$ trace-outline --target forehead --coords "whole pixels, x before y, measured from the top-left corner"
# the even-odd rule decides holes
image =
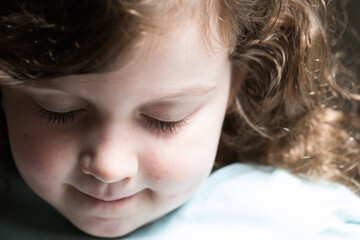
[[[176,28],[170,29],[161,33],[155,32],[146,35],[142,37],[128,54],[121,55],[114,63],[108,71],[97,74],[88,74],[64,77],[52,79],[43,83],[61,88],[66,85],[71,86],[90,84],[98,85],[98,82],[111,82],[120,85],[124,88],[129,85],[135,86],[139,89],[145,86],[147,90],[156,89],[160,91],[172,88],[172,84],[176,88],[189,85],[192,82],[196,82],[200,85],[215,85],[212,82],[228,62],[227,49],[224,45],[216,41],[211,42],[211,48],[203,42],[201,31],[201,24],[193,18],[184,22]]]
[[[204,64],[211,68],[215,60],[226,58],[228,50],[225,44],[221,42],[215,31],[212,37],[204,36],[203,27],[201,23],[198,19],[188,19],[162,30],[161,32],[157,31],[149,32],[140,38],[128,52],[121,54],[113,66],[112,66],[114,70],[120,67],[129,67],[137,65],[138,62],[154,65],[162,64],[162,68],[167,68],[171,65],[170,63],[180,61],[181,59],[182,63],[178,62],[178,67],[183,68],[182,64],[193,66]],[[215,28],[215,26],[210,27]]]
[[[204,4],[208,1],[200,1],[194,0],[191,5],[186,1],[171,1],[167,4],[155,4],[158,6],[166,5],[162,11],[156,12],[148,13],[150,23],[138,26],[139,34],[137,38],[132,39],[133,44],[118,56],[112,69],[117,68],[121,65],[130,65],[135,62],[150,57],[156,57],[156,55],[169,56],[169,60],[176,47],[180,50],[176,55],[187,54],[190,59],[192,54],[199,53],[200,49],[205,61],[214,57],[223,56],[225,52],[229,50],[227,41],[224,36],[221,36],[219,30],[219,22],[214,4]],[[189,51],[181,51],[181,48]],[[142,13],[135,13],[142,16]],[[143,22],[147,19],[144,16]]]

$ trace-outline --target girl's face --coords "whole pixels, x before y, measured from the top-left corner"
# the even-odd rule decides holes
[[[210,173],[215,157],[222,125],[227,105],[230,85],[230,63],[227,57],[227,49],[216,42],[212,43],[211,48],[204,46],[199,27],[194,24],[169,34],[144,38],[156,44],[149,51],[146,43],[139,46],[125,64],[117,64],[114,71],[98,74],[76,75],[56,78],[44,82],[35,87],[21,87],[3,88],[3,108],[6,115],[13,157],[21,175],[30,187],[80,229],[92,235],[107,237],[121,236],[165,214],[179,206],[191,197]]]

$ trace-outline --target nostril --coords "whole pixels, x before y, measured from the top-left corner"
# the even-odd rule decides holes
[[[86,154],[82,156],[80,162],[80,167],[82,172],[86,174],[91,174],[91,157],[87,154]]]
[[[80,168],[83,173],[87,175],[91,175],[95,178],[102,182],[107,183],[111,183],[121,181],[128,181],[132,178],[137,175],[138,171],[138,163],[137,158],[135,155],[132,157],[127,157],[123,159],[111,157],[111,156],[94,157],[94,156],[88,153],[82,155],[80,159]]]
[[[112,175],[106,172],[98,172],[96,173],[92,173],[91,175],[100,181],[108,184],[124,180],[125,179],[118,176]]]

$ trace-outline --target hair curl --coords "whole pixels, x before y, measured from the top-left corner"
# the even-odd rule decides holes
[[[359,194],[359,168],[360,164],[359,145],[355,139],[359,140],[359,121],[351,104],[351,99],[360,99],[350,91],[357,91],[355,78],[351,71],[345,68],[335,52],[337,42],[332,42],[338,32],[331,28],[338,20],[333,14],[337,4],[331,1],[293,0],[274,1],[226,1],[227,11],[231,11],[235,14],[227,14],[228,18],[243,16],[245,10],[249,15],[240,19],[229,19],[230,22],[239,22],[234,51],[231,56],[235,72],[244,72],[245,76],[225,120],[219,158],[223,159],[219,165],[235,160],[246,162],[279,166],[298,174],[302,173],[345,184]]]
[[[279,166],[298,174],[303,173],[342,183],[359,193],[359,120],[355,114],[353,100],[359,98],[350,92],[358,92],[354,75],[344,67],[337,51],[339,31],[336,27],[340,16],[335,9],[344,6],[344,1],[298,0],[227,0],[195,1],[177,0],[171,1],[127,0],[47,1],[36,0],[30,1],[1,1],[0,19],[0,81],[2,85],[27,83],[65,75],[91,73],[107,71],[118,56],[130,51],[134,43],[149,31],[157,29],[165,20],[180,24],[183,17],[197,13],[206,29],[212,19],[217,22],[219,34],[229,47],[229,57],[233,67],[231,103],[225,118],[215,169],[233,162],[244,162]]]

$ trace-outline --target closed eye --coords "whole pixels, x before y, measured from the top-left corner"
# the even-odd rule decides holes
[[[144,118],[146,127],[150,129],[154,130],[161,133],[174,133],[176,132],[183,127],[186,123],[185,119],[184,119],[177,121],[164,121],[153,118],[142,114],[142,115]]]
[[[63,125],[67,125],[72,123],[77,119],[82,116],[86,109],[72,110],[74,111],[64,112],[56,112],[47,110],[41,107],[39,108],[38,114],[40,118],[44,118],[47,122],[47,123],[52,124],[58,126]]]
[[[83,115],[86,109],[82,109],[65,112],[57,112],[48,110],[41,107],[38,112],[39,117],[45,119],[48,124],[59,126],[64,125],[68,125],[74,122]],[[160,133],[174,133],[183,127],[186,123],[185,119],[177,121],[165,121],[156,119],[143,114],[142,113],[146,127],[152,130],[154,130]]]

